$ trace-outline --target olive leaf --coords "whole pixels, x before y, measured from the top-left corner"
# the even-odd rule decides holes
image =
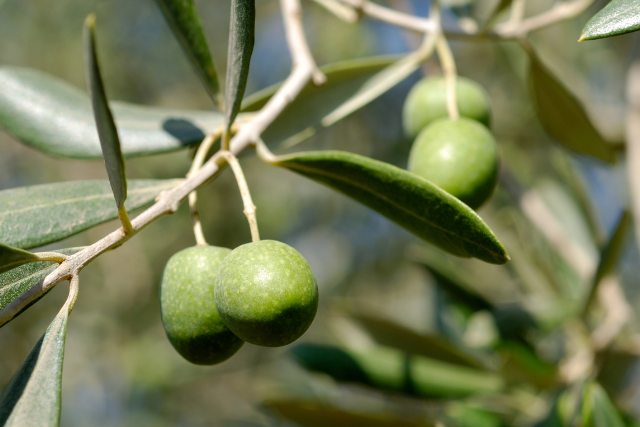
[[[86,18],[83,34],[86,78],[92,104],[105,165],[118,210],[122,209],[127,196],[127,184],[124,159],[121,150],[118,134],[108,103],[100,71],[95,44],[95,15],[90,15]]]
[[[302,344],[292,348],[291,353],[296,361],[308,370],[325,373],[340,381],[361,383],[375,388],[391,390],[417,396],[449,398],[469,396],[476,393],[501,391],[505,385],[502,379],[494,374],[419,356],[411,355],[386,347],[378,347],[368,348],[365,352],[314,344]]]
[[[223,103],[216,71],[205,36],[201,21],[193,0],[156,0],[165,18],[203,85],[219,111],[224,111]]]
[[[607,394],[597,382],[591,381],[584,386],[581,413],[582,416],[581,425],[587,427],[624,427],[625,425],[622,418]]]
[[[614,163],[616,159],[614,147],[606,142],[593,125],[579,100],[560,82],[540,59],[530,46],[525,46],[530,59],[529,78],[529,85],[536,109],[537,115],[543,127],[550,135],[567,148],[575,152],[585,154],[610,163]]]
[[[263,140],[268,144],[283,143],[287,145],[292,145],[313,135],[319,129],[323,128],[322,122],[326,117],[340,108],[354,97],[361,95],[363,88],[382,71],[398,60],[398,56],[380,56],[339,62],[319,67],[328,80],[319,87],[309,82],[298,96],[267,128],[262,135]],[[244,101],[242,105],[242,111],[247,112],[257,111],[264,106],[282,84],[278,83],[249,96]]]
[[[1,274],[0,275],[0,310],[2,310],[43,279],[59,265],[55,262],[41,261],[27,264],[21,266]],[[67,255],[71,255],[80,251],[81,247],[64,249],[52,251]]]
[[[591,40],[620,35],[636,31],[640,29],[640,0],[613,0],[589,20],[583,29],[579,41],[587,40]]]
[[[413,420],[391,414],[369,413],[344,409],[341,405],[335,406],[313,400],[273,400],[262,403],[262,406],[293,422],[297,425],[308,427],[352,427],[356,426],[379,427],[429,427],[434,425],[429,421]]]
[[[18,371],[14,376],[0,399],[0,424],[4,427],[55,427],[59,425],[61,402],[61,384],[67,323],[70,306],[66,303],[29,354]]]
[[[474,357],[441,337],[430,335],[421,334],[387,319],[360,311],[351,309],[348,315],[357,321],[371,336],[379,345],[398,349],[406,353],[424,356],[436,360],[479,369],[484,369],[483,365]]]
[[[587,309],[590,304],[597,294],[597,289],[603,278],[614,270],[618,263],[627,235],[631,221],[631,212],[625,211],[621,214],[613,233],[601,251],[598,265],[590,286],[589,292],[587,296],[584,308]]]
[[[0,243],[0,273],[3,273],[24,264],[37,261],[38,257],[32,253]]]
[[[0,126],[21,142],[48,154],[77,159],[102,159],[102,154],[89,99],[83,92],[56,77],[33,69],[5,66],[0,68]],[[206,134],[224,125],[224,116],[217,112],[167,109],[113,101],[109,103],[111,107],[120,138],[123,155],[129,157],[157,154],[179,150],[202,141]],[[309,84],[298,97],[269,127],[263,137],[267,142],[276,143],[319,123],[323,117],[352,96],[370,77],[394,61],[396,57],[384,56],[345,61],[327,65],[321,68],[328,80],[320,89]],[[247,97],[242,107],[244,111],[256,111],[263,107],[278,88],[279,84],[267,88]]]
[[[90,102],[86,93],[51,75],[32,69],[6,66],[0,69],[0,126],[23,143],[51,155],[80,159],[102,159],[102,153]],[[223,116],[217,112],[175,110],[144,106],[120,102],[110,102],[122,144],[122,152],[127,157],[156,154],[179,150],[193,144],[201,142],[206,134],[223,125]]]
[[[474,257],[493,264],[505,264],[509,258],[504,248],[490,229],[476,213],[462,202],[426,180],[407,171],[386,163],[355,154],[339,151],[311,151],[264,159],[270,164],[288,169],[333,188],[376,211],[410,231],[419,237],[455,255],[463,257]]]
[[[22,187],[0,191],[0,242],[20,248],[33,248],[61,240],[110,220],[117,218],[116,212],[113,208],[113,197],[108,181],[104,180],[95,181],[75,181]],[[160,192],[171,189],[179,184],[182,180],[130,180],[129,185],[129,197],[124,206],[130,211],[143,207],[153,201]]]
[[[225,126],[227,135],[240,109],[245,90],[255,38],[255,0],[232,0],[231,10],[227,64],[227,69],[225,85]]]

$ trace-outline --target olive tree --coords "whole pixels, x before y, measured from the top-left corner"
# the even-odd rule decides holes
[[[526,0],[431,0],[426,18],[410,12],[399,1],[384,5],[365,0],[315,0],[316,6],[355,26],[370,19],[401,28],[416,47],[405,55],[361,58],[318,66],[306,38],[301,0],[278,1],[292,63],[290,74],[280,83],[245,96],[256,33],[256,0],[231,0],[226,79],[221,82],[203,30],[204,21],[192,0],[156,0],[157,4],[212,103],[210,110],[177,110],[108,100],[96,40],[100,33],[96,15],[86,17],[82,35],[87,94],[40,70],[0,66],[0,126],[16,140],[52,156],[83,160],[104,159],[108,180],[51,183],[0,190],[0,327],[6,325],[62,282],[69,281],[69,297],[0,397],[0,422],[4,426],[59,426],[67,321],[80,295],[82,269],[106,252],[118,249],[159,218],[175,213],[184,201],[190,208],[195,246],[177,252],[165,266],[160,291],[161,320],[173,348],[188,361],[200,365],[223,364],[246,343],[270,348],[291,344],[303,335],[314,319],[320,297],[313,271],[295,248],[275,240],[260,240],[259,214],[238,156],[251,151],[266,165],[290,171],[333,189],[377,212],[427,244],[409,246],[405,256],[426,268],[437,287],[439,335],[426,335],[360,308],[349,307],[336,314],[336,343],[294,344],[288,354],[302,369],[338,384],[355,383],[388,396],[411,399],[417,411],[366,411],[354,404],[275,398],[264,403],[282,417],[300,425],[461,426],[634,426],[637,410],[616,387],[632,369],[614,369],[618,355],[637,355],[632,305],[625,299],[617,268],[633,216],[638,213],[637,95],[638,71],[630,68],[627,134],[624,143],[608,136],[591,111],[547,63],[533,35],[538,30],[579,18],[597,3],[593,0],[565,0],[531,14]],[[575,210],[571,217],[545,200],[540,190],[529,185],[514,160],[518,148],[493,135],[492,100],[480,84],[459,75],[454,40],[458,44],[489,43],[504,47],[505,55],[526,68],[524,80],[536,119],[526,124],[557,145],[545,152],[545,159]],[[416,83],[400,111],[406,138],[413,141],[405,168],[345,150],[291,150],[368,105],[419,71],[425,63],[435,64],[439,72]],[[237,182],[252,240],[234,249],[211,246],[205,238],[198,208],[197,190],[214,182],[229,165]],[[632,200],[609,234],[603,231],[578,165],[580,161],[613,168],[626,159]],[[194,147],[192,166],[184,179],[127,180],[125,159],[181,150]],[[640,29],[639,1],[614,0],[591,18],[577,38],[583,41],[625,34]],[[32,251],[116,219],[120,226],[90,246]],[[480,276],[499,267],[506,281],[487,288]],[[507,303],[492,295],[496,286],[514,286],[513,299]],[[578,217],[587,233],[579,238],[567,225]]]

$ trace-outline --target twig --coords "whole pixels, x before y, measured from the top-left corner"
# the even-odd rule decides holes
[[[256,242],[260,240],[256,214],[256,208],[252,200],[248,186],[242,169],[236,157],[231,152],[222,150],[219,153],[221,157],[225,158],[227,162],[231,167],[235,176],[242,197],[244,208],[244,213],[249,223],[253,242]]]
[[[352,8],[343,4],[336,0],[312,0],[333,14],[340,19],[346,22],[353,23],[357,22],[359,19],[359,14]]]
[[[572,18],[580,14],[593,4],[596,0],[572,0],[574,1],[558,3],[550,9],[540,14],[518,22],[510,21],[496,25],[493,31],[487,33],[481,32],[472,33],[446,30],[444,32],[448,38],[475,39],[487,38],[494,39],[510,39],[522,37],[531,32]],[[422,18],[401,12],[364,0],[338,0],[344,4],[357,8],[365,15],[371,18],[415,32],[422,33],[437,31],[436,24],[429,18]]]
[[[190,193],[219,175],[224,166],[217,163],[220,156],[216,154],[197,171],[175,188],[161,194],[157,202],[131,221],[133,232],[126,234],[121,227],[94,244],[71,256],[44,279],[35,285],[17,299],[0,311],[0,326],[5,324],[58,283],[64,280],[69,280],[94,259],[103,253],[124,243],[152,222],[165,215],[174,213],[182,202]],[[279,89],[249,123],[245,124],[230,142],[230,152],[236,155],[253,145],[271,122],[292,102],[311,79],[320,84],[324,76],[318,69],[308,47],[303,30],[301,8],[298,0],[281,0],[284,23],[293,64],[291,74]]]
[[[534,30],[540,29],[572,18],[580,14],[593,4],[595,0],[574,0],[569,2],[562,2],[558,3],[550,9],[535,16],[525,19],[520,22],[506,22],[495,26],[494,33],[502,38],[514,38],[521,37]]]
[[[520,24],[524,18],[525,11],[526,5],[526,0],[513,0],[510,9],[510,15],[508,23],[511,25],[516,26]]]
[[[457,97],[457,71],[454,57],[448,44],[445,37],[443,35],[438,38],[437,47],[436,47],[442,68],[446,83],[447,91],[447,107],[449,118],[456,121],[459,117],[459,113]]]
[[[393,25],[413,31],[421,33],[425,33],[434,31],[438,28],[436,24],[431,18],[427,19],[404,13],[367,1],[359,0],[339,0],[343,3],[360,10],[362,14],[389,24]]]

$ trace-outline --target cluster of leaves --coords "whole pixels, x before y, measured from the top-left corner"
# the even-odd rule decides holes
[[[0,311],[13,305],[57,267],[26,250],[58,241],[119,217],[127,231],[127,213],[149,205],[161,192],[176,187],[182,180],[126,180],[124,158],[180,150],[199,143],[206,134],[223,127],[227,144],[234,121],[249,122],[253,113],[266,105],[279,84],[243,99],[254,37],[255,7],[252,0],[233,0],[224,96],[193,1],[157,0],[162,11],[218,111],[182,111],[107,101],[100,73],[91,19],[85,27],[85,58],[90,97],[48,74],[26,68],[0,67],[0,126],[20,141],[46,153],[76,159],[104,158],[109,180],[55,183],[0,191]],[[419,334],[393,322],[351,308],[346,315],[376,341],[375,346],[363,349],[306,344],[295,347],[290,354],[307,370],[327,375],[339,382],[357,383],[390,393],[438,401],[437,409],[425,419],[415,420],[360,413],[308,401],[274,400],[266,404],[285,417],[303,425],[432,425],[437,422],[460,426],[473,425],[496,426],[513,423],[540,392],[555,393],[551,410],[541,425],[622,426],[632,422],[624,421],[596,378],[587,377],[567,385],[565,375],[555,366],[565,359],[547,360],[538,354],[539,337],[564,330],[588,309],[601,282],[615,267],[629,220],[625,214],[608,242],[599,245],[600,259],[578,303],[567,295],[557,297],[558,306],[571,305],[563,314],[541,313],[523,303],[506,308],[484,295],[452,260],[432,251],[420,258],[442,289],[442,306],[463,313],[465,326],[487,312],[498,337],[479,351],[453,339]],[[427,242],[459,257],[474,257],[491,264],[504,264],[510,257],[486,223],[471,209],[434,185],[390,164],[343,151],[315,151],[276,156],[268,162],[333,188],[387,217]],[[339,120],[372,100],[385,87],[417,69],[390,57],[374,57],[324,66],[327,83],[319,88],[309,84],[294,101],[265,131],[262,137],[270,147],[291,146]],[[58,425],[65,336],[69,305],[65,304],[0,398],[0,425]],[[603,139],[578,100],[546,66],[531,45],[521,44],[528,55],[531,93],[541,123],[550,136],[569,150],[611,163],[616,161],[618,148]],[[587,39],[625,33],[637,29],[634,23],[611,27],[610,22],[621,22],[633,1],[614,1],[589,23],[582,38]],[[526,268],[513,267],[515,276],[526,282]],[[60,250],[65,256],[77,253],[81,248]],[[507,7],[509,2],[500,2],[497,12]],[[525,398],[516,406],[517,395]]]

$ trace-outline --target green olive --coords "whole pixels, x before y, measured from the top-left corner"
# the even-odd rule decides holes
[[[440,77],[426,77],[416,83],[410,91],[405,101],[403,109],[403,123],[405,134],[414,139],[419,132],[436,119],[447,117],[447,90],[445,78]],[[483,87],[471,80],[463,77],[457,77],[457,97],[460,116],[478,121],[489,128],[491,119],[491,109],[489,97]]]
[[[261,346],[274,347],[286,345],[298,339],[310,326],[316,314],[318,302],[318,289],[312,270],[302,255],[293,248],[283,243],[270,240],[263,240],[239,246],[223,261],[216,281],[215,294],[218,310],[224,322],[237,336],[250,343]]]
[[[499,163],[499,155],[496,143],[490,131],[483,125],[473,120],[462,118],[456,120],[444,119],[437,120],[425,128],[417,137],[410,152],[408,169],[418,175],[424,178],[458,198],[473,209],[480,207],[491,195],[497,183]]]
[[[175,349],[187,360],[195,364],[208,365],[219,363],[227,359],[237,352],[244,342],[232,333],[223,322],[216,307],[214,292],[215,280],[221,263],[232,251],[227,248],[208,246],[195,246],[176,253],[168,261],[163,273],[160,290],[160,300],[162,321],[168,338]]]

